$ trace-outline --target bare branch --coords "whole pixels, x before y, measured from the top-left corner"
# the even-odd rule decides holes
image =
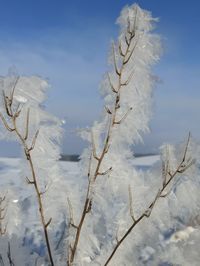
[[[126,81],[125,82],[120,85],[122,86],[127,86],[131,80],[135,71],[133,70]]]
[[[5,197],[0,197],[0,236],[2,236],[6,234],[7,229],[7,225],[5,226],[3,226],[3,220],[5,219],[7,211],[7,207],[6,203],[4,206],[2,206],[5,201],[6,197],[4,196]]]
[[[10,127],[7,123],[3,115],[0,113],[0,117],[6,129],[11,132],[15,130],[15,129]]]
[[[106,105],[105,108],[108,114],[112,114],[112,113],[108,107]]]
[[[122,50],[122,45],[120,41],[119,42],[119,52],[122,57],[126,56],[125,55],[125,54]]]
[[[132,194],[130,184],[128,188],[129,198],[129,207],[130,215],[134,223],[136,220],[134,217],[133,206]]]
[[[86,213],[89,213],[91,211],[92,207],[92,200],[90,199],[88,203],[88,207],[87,208]]]
[[[114,66],[116,74],[119,76],[121,75],[118,69],[116,57],[115,50],[114,42],[112,45],[113,55]]]
[[[176,172],[181,173],[183,173],[184,172],[194,164],[196,160],[195,159],[191,160],[191,161],[186,164],[188,165],[182,165],[178,171]]]
[[[168,173],[170,176],[171,172],[170,174],[169,164],[169,160],[168,156],[169,158],[169,153],[168,149],[167,149],[166,153],[167,151],[166,158],[167,156],[166,161],[167,162],[163,161],[162,162],[162,173],[163,181],[163,185],[164,187],[167,181]]]
[[[154,200],[150,205],[148,209],[145,211],[143,215],[147,217],[150,217],[152,211],[155,204],[157,200],[160,196],[161,194],[161,190],[159,190]]]
[[[105,150],[105,154],[108,153],[108,152],[110,148],[110,144],[108,145],[107,146]]]
[[[130,18],[128,15],[127,22],[127,31],[131,36],[132,34],[131,27]]]
[[[99,161],[99,157],[97,156],[95,143],[94,138],[93,132],[91,130],[91,137],[92,145],[93,157],[98,161]]]
[[[39,130],[37,130],[33,139],[32,142],[31,146],[28,150],[29,152],[34,149],[36,142],[39,132]]]
[[[118,121],[114,121],[113,124],[120,124],[125,120],[129,113],[133,108],[132,107],[130,108],[129,109],[122,118]]]
[[[13,101],[14,93],[18,82],[20,78],[19,76],[18,76],[15,81],[11,94],[10,101],[10,107],[12,105]]]
[[[45,225],[46,228],[51,224],[52,220],[52,219],[51,217]]]
[[[24,140],[27,140],[29,132],[29,123],[30,113],[30,109],[29,107],[27,111],[26,124],[26,128],[25,133]]]
[[[34,184],[35,183],[33,179],[32,181],[27,177],[26,176],[26,180],[28,184]]]
[[[188,149],[191,136],[191,133],[189,132],[187,141],[184,152],[183,159],[182,161],[184,162],[186,158],[186,156]]]
[[[125,37],[125,41],[127,45],[128,48],[130,44],[130,40],[128,40],[126,34]]]
[[[105,175],[109,173],[111,170],[112,172],[112,167],[109,168],[109,169],[103,172],[98,172],[98,175]]]
[[[166,197],[170,194],[171,190],[170,190],[164,194],[159,195],[161,196],[159,197],[164,198]]]
[[[131,31],[131,25],[129,16],[128,18],[128,22],[127,20],[129,27],[127,27],[127,32],[131,35],[131,39],[135,37],[136,28],[137,16],[137,8],[136,6],[135,18],[134,19],[133,28]]]
[[[3,93],[4,104],[6,111],[7,114],[10,118],[12,115],[12,113],[10,109],[10,102],[9,98],[5,95],[5,91],[3,89],[2,93]]]
[[[92,157],[93,153],[93,149],[92,147],[91,152],[89,159],[88,172],[88,176],[87,174],[88,178],[88,181],[90,181],[91,171]]]
[[[109,82],[111,88],[114,93],[117,93],[117,91],[114,87],[111,81],[111,79],[109,73],[107,73]]]
[[[131,51],[130,51],[128,56],[127,59],[126,58],[123,62],[123,65],[127,64],[129,61],[137,45],[138,41],[138,38],[135,42],[135,43]]]
[[[78,229],[78,226],[75,225],[74,221],[73,208],[69,197],[67,198],[69,213],[69,218],[70,216],[69,221],[69,226],[71,226],[76,229]]]
[[[20,103],[19,103],[16,108],[14,116],[15,118],[19,117],[20,114],[22,110],[23,106],[20,105]],[[21,106],[21,108],[19,107]]]

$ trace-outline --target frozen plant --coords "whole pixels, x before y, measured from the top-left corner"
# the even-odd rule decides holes
[[[2,104],[0,108],[0,117],[2,121],[2,133],[1,138],[6,138],[13,139],[19,142],[22,148],[23,154],[25,161],[23,167],[23,178],[26,179],[28,185],[30,185],[34,188],[37,201],[39,214],[48,253],[50,265],[54,265],[52,251],[49,236],[48,229],[52,221],[52,217],[47,217],[48,210],[52,207],[51,198],[47,196],[45,201],[45,195],[54,187],[57,178],[60,182],[59,175],[59,170],[56,161],[60,155],[60,150],[58,144],[60,141],[62,131],[60,126],[61,122],[56,118],[47,113],[42,106],[42,104],[45,99],[45,93],[48,86],[47,82],[37,77],[24,77],[8,76],[0,80],[1,84],[0,88],[2,97]],[[53,180],[54,184],[51,186]]]
[[[148,125],[151,114],[152,89],[155,81],[151,71],[151,66],[159,60],[161,47],[159,36],[153,33],[154,24],[157,20],[152,17],[150,12],[142,10],[137,4],[123,9],[117,22],[120,26],[120,34],[117,42],[113,42],[110,57],[111,70],[105,75],[101,88],[104,98],[105,108],[100,121],[96,121],[91,129],[82,132],[82,136],[90,142],[89,148],[83,152],[81,161],[83,172],[87,174],[88,182],[85,198],[80,199],[84,202],[81,213],[72,207],[77,204],[77,200],[69,204],[69,217],[68,256],[68,265],[108,265],[118,250],[120,258],[124,256],[118,249],[137,225],[143,223],[144,218],[149,218],[158,199],[168,196],[168,189],[171,185],[176,175],[183,173],[194,163],[187,155],[190,138],[189,137],[182,157],[179,162],[171,164],[171,156],[163,161],[163,173],[162,180],[158,179],[156,184],[158,188],[154,185],[151,190],[149,181],[146,186],[146,190],[142,191],[142,174],[135,169],[132,164],[132,145],[142,140],[141,133],[148,132]],[[132,189],[138,188],[136,193],[142,194],[138,198],[133,196]],[[125,263],[125,258],[121,260]]]
[[[5,221],[6,211],[6,196],[0,196],[0,236],[2,236],[6,234],[6,225],[3,224],[4,219]]]
[[[71,177],[62,173],[57,162],[60,155],[59,145],[62,133],[61,121],[45,111],[43,106],[46,90],[48,86],[47,82],[38,77],[23,77],[9,76],[0,78],[1,103],[0,108],[1,127],[0,138],[18,141],[22,148],[23,158],[22,171],[20,175],[26,182],[17,192],[21,192],[18,198],[12,197],[11,201],[17,205],[10,207],[16,210],[21,206],[19,214],[20,218],[16,226],[8,225],[7,232],[0,222],[1,239],[0,244],[3,254],[0,253],[0,262],[21,265],[69,265],[126,265],[147,265],[155,258],[156,250],[160,251],[167,246],[171,256],[176,250],[171,244],[179,236],[181,242],[195,236],[195,230],[190,224],[188,228],[178,224],[176,232],[170,230],[176,219],[183,221],[187,226],[187,216],[196,218],[199,182],[195,180],[197,172],[191,167],[194,163],[192,145],[190,135],[181,151],[177,155],[174,147],[170,145],[163,145],[159,171],[145,172],[138,170],[133,164],[133,145],[142,139],[142,133],[149,132],[148,125],[151,115],[151,107],[152,91],[155,79],[151,72],[151,66],[159,61],[161,47],[159,35],[152,33],[156,19],[152,18],[151,13],[141,9],[137,4],[123,9],[118,21],[120,28],[120,34],[118,40],[112,43],[109,72],[105,76],[101,88],[101,92],[104,98],[105,107],[100,120],[95,122],[91,129],[82,132],[82,136],[89,141],[89,148],[82,153],[80,165],[82,169]],[[194,192],[193,199],[186,202],[185,192],[188,188]],[[158,265],[162,265],[168,257],[164,251],[162,256],[163,262],[157,257]],[[34,207],[33,199],[37,199],[37,214]],[[2,213],[4,207],[0,206],[0,218],[4,218]],[[25,254],[17,255],[21,250],[26,250]],[[30,241],[34,249],[29,250]],[[12,187],[9,197],[15,191]],[[180,205],[180,218],[177,213]],[[182,257],[180,252],[177,261]],[[165,233],[164,228],[171,232]],[[8,206],[8,220],[10,206]],[[181,203],[176,199],[181,198]],[[46,248],[48,255],[46,259]],[[157,234],[160,238],[158,242]],[[21,240],[23,236],[23,246]]]

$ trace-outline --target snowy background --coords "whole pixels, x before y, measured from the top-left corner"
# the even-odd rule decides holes
[[[198,212],[196,215],[190,216],[191,213],[185,212],[185,206],[180,208],[180,197],[184,197],[186,201],[190,200],[191,210],[192,208],[192,200],[196,200],[191,191],[196,192],[194,187],[188,183],[186,187],[170,197],[171,199],[160,206],[167,208],[168,205],[172,209],[174,204],[174,209],[171,213],[174,217],[173,224],[166,222],[168,216],[165,211],[159,219],[159,228],[154,218],[149,220],[145,220],[138,230],[133,231],[122,250],[122,257],[118,256],[110,265],[123,265],[129,266],[133,265],[144,266],[153,266],[157,265],[162,266],[199,266],[200,236],[200,216]],[[8,265],[7,255],[7,243],[10,242],[12,258],[16,266],[29,265],[34,265],[37,260],[37,265],[45,265],[44,260],[39,258],[45,255],[45,249],[42,237],[42,233],[38,227],[37,219],[34,215],[37,211],[30,194],[27,194],[27,186],[24,186],[24,180],[19,180],[21,159],[12,158],[0,158],[0,167],[1,191],[7,192],[7,203],[11,218],[7,221],[9,230],[13,230],[13,236],[8,240],[6,236],[0,243],[0,266]],[[85,180],[80,179],[80,172],[79,163],[73,162],[60,161],[59,163],[65,174],[66,182],[72,189],[77,186],[78,181],[79,187],[83,189]],[[148,156],[133,159],[133,165],[140,171],[152,171],[152,167],[156,169],[160,164],[160,156]],[[51,236],[55,236],[54,245],[58,250],[59,243],[63,241],[62,234],[65,234],[66,227],[66,223],[61,223],[57,230],[56,236],[52,231]],[[89,258],[85,257],[79,265],[103,265],[100,263],[94,264],[90,262]],[[26,224],[21,224],[21,214],[26,217]],[[128,262],[124,262],[123,257],[125,255]],[[152,216],[156,215],[157,209],[153,212]],[[4,189],[9,183],[9,190]],[[1,263],[1,255],[5,263]],[[56,265],[66,265],[60,262]],[[55,194],[59,194],[58,190]],[[82,190],[80,194],[84,194]]]

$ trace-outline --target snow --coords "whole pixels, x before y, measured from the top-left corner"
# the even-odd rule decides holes
[[[17,170],[18,172],[20,164],[22,160],[23,159],[17,158],[12,158],[4,157],[0,157],[0,174],[4,173],[6,171],[8,175],[15,176],[17,175]],[[137,157],[133,159],[133,165],[137,167],[150,167],[152,166],[160,160],[160,156],[158,155],[153,155],[151,156],[145,156]],[[77,162],[63,161],[59,161],[59,164],[61,168],[71,174],[77,174],[79,171]]]
[[[130,241],[131,239],[124,243],[125,247],[129,250],[126,244],[130,242],[130,248],[135,242],[134,253],[131,250],[130,252],[135,260],[138,256],[138,265],[142,266],[147,265],[151,266],[158,265],[171,265],[170,263],[176,262],[184,266],[191,265],[187,262],[183,263],[183,260],[191,262],[196,266],[195,261],[198,260],[198,253],[193,246],[197,244],[200,239],[199,223],[196,222],[194,227],[192,221],[184,224],[177,223],[177,228],[174,229],[170,223],[165,225],[163,229],[162,228],[163,221],[160,222],[160,230],[156,231],[150,219],[148,221],[144,232],[142,228],[144,236],[143,237],[133,234],[133,242]],[[36,206],[32,206],[29,187],[25,184],[25,178],[20,177],[20,168],[22,160],[18,158],[0,158],[0,169],[1,191],[3,191],[7,183],[11,184],[9,190],[15,189],[9,203],[9,208],[11,208],[12,216],[15,212],[15,221],[13,227],[14,227],[13,232],[16,232],[16,228],[20,228],[21,224],[17,214],[20,210],[19,216],[23,211],[25,216],[27,216],[25,229],[29,224],[28,220],[35,220],[34,210]],[[20,253],[28,254],[26,248],[30,247],[33,251],[33,261],[38,253],[43,257],[44,251],[44,245],[40,234],[36,239],[33,232],[38,228],[37,221],[31,230],[25,230],[24,243],[23,250],[19,241],[14,234],[10,240],[11,242],[11,248],[14,244],[16,252],[21,254],[18,259],[30,263],[32,257],[25,257]],[[76,203],[75,196],[78,188],[79,194],[84,194],[85,184],[86,180],[80,177],[80,162],[58,161],[59,166],[65,174],[66,182],[63,186],[68,185],[72,190],[70,195],[70,199],[75,205]],[[160,155],[153,155],[134,158],[132,163],[136,167],[144,169],[149,169],[160,161]],[[94,265],[91,261],[92,257],[92,253],[90,253],[90,244],[86,243],[89,239],[84,238],[84,242],[86,252],[82,254],[81,265]],[[118,233],[121,234],[126,227],[127,224],[126,217],[125,220],[120,220],[118,224],[119,229]],[[94,238],[90,240],[93,244],[96,243],[96,253],[102,251],[97,242]],[[56,237],[60,239],[61,231],[66,229],[65,225],[62,230],[58,231],[58,224],[57,229]],[[189,251],[193,253],[186,258],[182,257]],[[60,195],[59,191],[55,191],[56,196],[58,199]],[[38,265],[43,265],[43,261],[38,260]],[[173,257],[173,252],[176,252],[177,256]],[[102,231],[95,233],[102,235]],[[154,209],[152,216],[156,215]],[[2,250],[7,250],[3,245]],[[115,257],[119,260],[120,252],[118,256]],[[106,238],[102,238],[102,241],[106,241]],[[113,239],[112,244],[114,244],[116,240]],[[137,246],[140,248],[137,254]],[[0,247],[4,243],[0,242]],[[132,260],[131,255],[128,260]],[[120,215],[118,211],[116,215]],[[196,216],[193,220],[197,220]],[[126,264],[131,266],[133,264]],[[164,214],[163,218],[166,219]],[[58,244],[58,239],[56,241]]]
[[[176,232],[173,234],[172,235],[169,240],[169,242],[173,242],[176,243],[180,241],[187,241],[191,234],[197,230],[191,226],[189,226],[187,227],[182,230],[180,230]]]
[[[17,102],[22,103],[26,103],[27,101],[28,100],[24,97],[19,95],[18,96],[14,96],[14,98]]]

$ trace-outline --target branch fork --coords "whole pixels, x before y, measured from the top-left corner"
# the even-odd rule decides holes
[[[37,131],[32,141],[31,147],[29,149],[27,143],[29,136],[30,113],[30,109],[28,108],[26,116],[25,129],[24,137],[20,132],[16,122],[17,118],[20,116],[23,105],[20,110],[19,107],[20,107],[19,103],[14,113],[12,108],[14,96],[14,94],[17,84],[19,80],[19,76],[15,82],[14,86],[11,93],[10,97],[8,97],[5,93],[5,91],[3,91],[3,96],[5,108],[8,118],[13,127],[9,126],[6,120],[2,114],[0,112],[0,117],[6,129],[11,132],[15,132],[15,133],[19,140],[24,150],[24,153],[29,163],[32,179],[26,178],[27,183],[33,185],[35,190],[38,203],[40,216],[45,238],[47,248],[49,257],[49,259],[51,266],[54,266],[53,258],[51,250],[49,238],[47,229],[53,219],[50,218],[47,223],[45,222],[44,209],[41,197],[43,193],[40,192],[36,175],[33,163],[31,154],[30,153],[35,147],[36,140],[39,133],[39,131]]]

